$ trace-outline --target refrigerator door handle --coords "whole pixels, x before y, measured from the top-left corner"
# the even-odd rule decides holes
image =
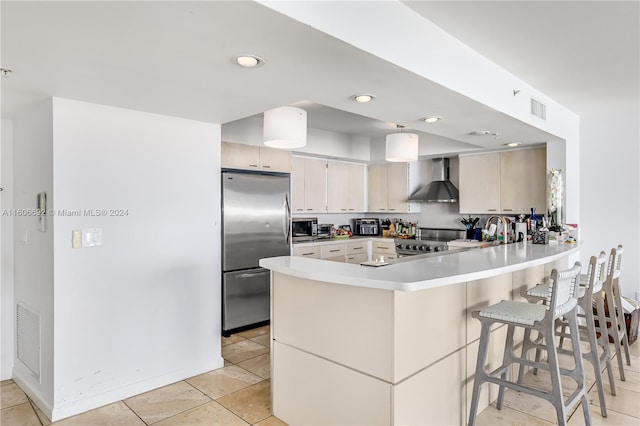
[[[269,271],[263,270],[256,272],[250,272],[244,273],[237,275],[237,278],[242,279],[250,278],[265,274],[265,273]]]
[[[285,193],[284,202],[285,212],[285,216],[284,233],[285,239],[288,244],[290,243],[290,234],[291,212],[291,208],[289,203],[288,194]]]

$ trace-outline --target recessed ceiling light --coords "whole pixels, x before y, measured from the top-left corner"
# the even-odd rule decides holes
[[[352,98],[354,100],[361,103],[367,103],[372,101],[375,100],[375,95],[369,94],[360,94],[356,95],[353,95]]]
[[[512,147],[516,147],[520,145],[520,143],[514,142],[510,143],[505,144],[505,146]]]
[[[233,58],[236,63],[241,66],[247,68],[253,68],[261,66],[266,62],[263,59],[257,56],[253,55],[240,55]]]
[[[431,116],[424,118],[424,120],[427,123],[434,123],[439,121],[443,118],[439,116]]]

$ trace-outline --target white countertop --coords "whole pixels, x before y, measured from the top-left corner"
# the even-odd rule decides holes
[[[260,266],[274,271],[297,277],[339,284],[398,291],[415,291],[468,281],[481,279],[545,264],[579,251],[580,245],[555,244],[543,245],[520,243],[516,243],[480,249],[475,249],[425,258],[416,257],[399,259],[397,263],[391,263],[385,266],[373,267],[293,256],[279,257],[260,259]]]

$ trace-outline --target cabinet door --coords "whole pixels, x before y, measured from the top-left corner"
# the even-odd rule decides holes
[[[342,256],[344,262],[344,256],[346,253],[346,245],[342,243],[338,244],[328,244],[320,246],[321,254],[321,258],[326,259],[332,259],[338,256]]]
[[[292,167],[291,160],[292,162],[291,151],[265,147],[260,147],[260,169],[267,171],[282,172],[289,173]]]
[[[373,212],[387,212],[387,164],[374,164],[368,166],[368,211]]]
[[[342,185],[347,187],[347,208],[348,212],[365,212],[365,165],[357,164],[348,164],[348,179],[346,185]]]
[[[350,185],[349,178],[349,163],[333,161],[327,161],[327,209],[329,213],[348,213],[349,195],[349,189]]]
[[[303,213],[305,210],[305,159],[298,157],[292,157],[291,182],[291,207],[293,213]]]
[[[247,169],[258,170],[260,161],[260,147],[251,145],[240,144],[234,143],[222,142],[221,147],[221,166],[224,168]]]
[[[293,251],[293,256],[298,256],[312,258],[320,258],[321,256],[320,245],[310,246],[296,247],[294,244]]]
[[[546,211],[546,148],[541,148],[521,150],[508,151],[501,154],[501,207],[502,213],[513,215],[530,212],[533,206],[537,212],[543,215]]]
[[[500,166],[501,162],[499,153],[486,154],[469,156],[461,156],[459,159],[459,208],[461,214],[469,213],[474,214],[482,213],[489,214],[494,214],[500,212]]]
[[[305,172],[305,212],[326,213],[326,160],[305,159],[304,174]]]
[[[408,198],[409,194],[408,163],[387,163],[387,211],[404,213],[409,212],[409,203]]]

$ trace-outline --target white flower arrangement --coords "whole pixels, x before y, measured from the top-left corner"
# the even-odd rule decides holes
[[[548,177],[547,182],[548,180],[547,195],[548,199],[547,202],[549,211],[552,215],[554,224],[558,224],[562,220],[560,214],[562,207],[562,189],[563,189],[561,169],[550,169],[547,173]]]

